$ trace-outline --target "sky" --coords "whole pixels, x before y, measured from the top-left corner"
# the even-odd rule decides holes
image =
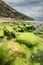
[[[27,15],[28,16],[29,16],[36,20],[43,20],[43,0],[2,0],[4,1],[9,5],[20,12]]]

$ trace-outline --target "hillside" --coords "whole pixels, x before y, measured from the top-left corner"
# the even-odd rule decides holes
[[[26,16],[26,15],[19,12],[14,9],[1,0],[0,1],[0,17],[13,18],[17,20],[17,19],[22,20],[33,20],[33,18]]]

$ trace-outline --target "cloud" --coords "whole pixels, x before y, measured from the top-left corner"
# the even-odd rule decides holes
[[[26,14],[27,15],[31,15],[29,16],[35,17],[41,15],[43,15],[43,10],[41,6],[35,6],[30,8],[28,7],[20,7],[22,8],[18,7],[15,7],[17,10],[22,12]],[[28,12],[27,13],[27,11],[28,11]]]
[[[24,0],[2,0],[9,3],[20,3],[26,1]]]
[[[14,1],[10,0],[2,0],[4,1],[11,5],[21,6],[25,6],[36,5],[40,4],[40,2],[43,2],[43,0],[12,0]]]

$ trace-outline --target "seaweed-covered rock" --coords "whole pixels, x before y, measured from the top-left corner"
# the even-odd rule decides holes
[[[16,41],[19,41],[17,42],[22,43],[28,46],[32,46],[31,47],[40,43],[42,43],[40,41],[42,40],[34,34],[32,33],[27,32],[25,33],[26,32],[22,33],[18,36],[17,35]]]
[[[41,31],[39,31],[38,34],[43,35],[43,32]]]
[[[18,32],[14,31],[13,34],[14,36],[15,34],[15,37],[19,36],[21,33],[22,32]]]
[[[5,64],[6,65],[28,65],[30,63],[29,60],[31,57],[31,51],[30,50],[26,45],[22,44],[21,43],[21,47],[25,49],[25,54],[21,56],[20,57],[21,54],[15,58],[14,57],[14,61],[13,59],[10,63],[10,61]]]
[[[11,35],[14,30],[13,29],[11,26],[7,25],[4,29],[4,30],[7,35]]]
[[[25,44],[28,48],[27,47],[28,50],[26,50],[26,56],[27,62],[30,58],[30,65],[35,65],[36,62],[36,65],[38,64],[41,65],[41,62],[43,62],[43,39],[37,36],[32,33],[22,33],[15,39],[22,45],[23,43],[23,47],[26,48],[25,46]],[[29,53],[29,49],[30,49],[31,53]],[[35,63],[34,64],[34,62],[35,62]]]
[[[34,27],[31,23],[30,25],[26,25],[25,27],[26,31],[32,32],[33,31],[36,29],[35,26]]]
[[[30,49],[24,44],[21,44],[21,45],[25,50],[25,57],[27,61],[29,60],[32,54]]]
[[[0,64],[3,65],[7,62],[12,60],[17,56],[22,56],[25,52],[24,48],[22,48],[20,44],[16,42],[5,42],[7,43],[3,43],[0,47]]]
[[[10,63],[6,64],[9,65],[27,65],[29,64],[25,61],[27,60],[21,57],[16,57],[16,59],[15,59]]]
[[[4,37],[4,33],[3,29],[0,29],[0,38]]]
[[[13,33],[14,31],[12,27],[8,25],[4,28],[5,35],[7,35],[8,39],[12,39],[10,38],[15,37],[15,35]]]
[[[19,32],[23,32],[23,29],[19,28],[16,28],[16,31]]]
[[[17,32],[24,32],[24,28],[26,28],[22,25],[19,25],[16,29]]]
[[[37,64],[42,65],[43,65],[43,43],[38,44],[37,46],[35,46],[31,49],[32,53],[30,61],[34,64],[32,65],[39,65]]]
[[[42,64],[38,63],[34,62],[33,65],[40,65]]]

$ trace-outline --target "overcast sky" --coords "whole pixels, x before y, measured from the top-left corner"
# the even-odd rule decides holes
[[[2,0],[4,1],[10,5],[10,6],[19,11],[22,13],[23,13],[31,17],[32,17],[36,20],[43,20],[43,0]]]

